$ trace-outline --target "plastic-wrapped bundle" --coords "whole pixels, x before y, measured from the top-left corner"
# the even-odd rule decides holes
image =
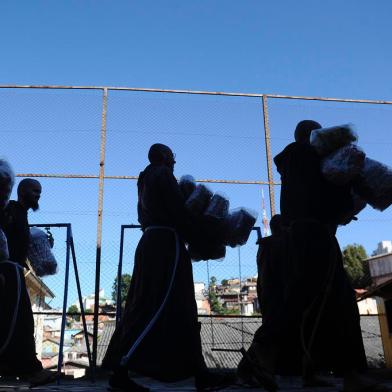
[[[57,271],[57,262],[51,250],[50,242],[47,233],[34,227],[30,229],[31,239],[28,251],[28,258],[30,262],[32,267],[37,275],[41,277],[49,275],[54,275]]]
[[[223,219],[228,215],[229,209],[229,200],[225,197],[219,193],[215,193],[211,199],[208,206],[206,212],[205,210],[205,215],[212,218],[217,219]]]
[[[357,133],[353,130],[352,125],[346,124],[344,125],[337,126],[326,128],[316,129],[311,132],[310,141],[311,144],[321,156],[325,156],[349,144],[354,143],[358,140]]]
[[[205,242],[198,244],[190,244],[188,249],[190,256],[193,261],[210,260],[220,260],[224,258],[226,254],[226,246],[222,244],[217,244],[209,242]]]
[[[7,239],[3,231],[0,228],[0,261],[2,261],[9,260],[9,256],[8,245]]]
[[[191,213],[195,215],[199,215],[203,214],[207,207],[212,196],[212,192],[204,185],[198,183],[192,193],[186,201],[185,206]]]
[[[326,157],[322,162],[321,168],[324,176],[327,180],[337,185],[345,185],[353,181],[358,178],[364,166],[365,158],[365,153],[360,148],[352,144],[350,144],[339,149]]]
[[[196,188],[196,185],[194,177],[190,175],[185,175],[180,178],[179,184],[181,191],[185,198],[185,200],[187,200]]]
[[[378,210],[382,211],[389,207],[392,203],[392,169],[389,167],[379,162],[369,158],[366,158],[363,170],[360,178],[354,185],[354,191],[374,208]]]
[[[257,218],[257,213],[243,208],[239,209],[231,212],[225,221],[226,233],[225,244],[234,247],[240,245],[244,245],[247,241]]]

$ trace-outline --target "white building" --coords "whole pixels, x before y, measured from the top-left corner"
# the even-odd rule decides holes
[[[382,240],[384,241],[379,242],[378,246],[373,255],[374,256],[385,254],[392,253],[392,241],[386,240]]]
[[[91,294],[86,297],[83,297],[83,302],[84,310],[86,311],[90,311],[94,310],[95,298],[95,294]],[[105,293],[104,289],[100,289],[99,292],[99,306],[114,306],[116,302],[112,300],[105,297]],[[76,305],[80,312],[80,306],[78,301],[73,305]]]
[[[206,293],[205,283],[201,282],[194,283],[195,298],[197,305],[198,314],[202,315],[206,315],[210,314],[210,307],[207,294]]]
[[[370,297],[362,300],[358,302],[357,303],[360,315],[373,315],[378,314],[377,302],[375,298]]]
[[[47,302],[53,299],[55,296],[53,292],[50,289],[33,271],[30,270],[25,273],[26,285],[29,294],[32,307],[32,310],[34,314],[34,321],[35,337],[36,347],[38,359],[40,359],[42,348],[42,344],[44,336],[44,313],[45,311],[49,311],[50,307]]]

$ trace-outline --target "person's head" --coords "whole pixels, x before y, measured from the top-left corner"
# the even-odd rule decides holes
[[[322,128],[322,127],[318,122],[311,120],[303,120],[297,124],[294,135],[295,137],[295,141],[302,144],[309,144],[310,142],[310,137],[311,133],[313,130]]]
[[[163,165],[168,167],[174,170],[174,164],[176,163],[175,158],[175,156],[171,149],[167,146],[166,145],[157,143],[152,145],[148,153],[148,158],[151,164],[159,165]]]
[[[8,202],[11,194],[14,183],[15,176],[13,171],[9,163],[5,159],[0,159],[0,209],[4,209]]]
[[[39,209],[39,200],[41,195],[42,189],[40,182],[34,179],[26,178],[21,181],[18,186],[17,191],[18,196],[18,200],[27,210],[31,208],[34,212]]]
[[[276,214],[271,218],[270,223],[271,234],[274,235],[275,235],[279,234],[282,230],[282,218],[280,214]]]

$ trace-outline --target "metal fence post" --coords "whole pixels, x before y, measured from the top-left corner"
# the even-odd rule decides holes
[[[104,87],[103,91],[102,114],[101,140],[100,151],[100,160],[99,183],[98,206],[97,238],[96,255],[96,265],[95,288],[94,313],[93,338],[93,373],[94,375],[97,363],[97,351],[98,329],[99,298],[100,284],[101,251],[102,239],[102,218],[103,206],[104,184],[105,153],[106,143],[106,127],[107,111],[108,89]]]
[[[265,134],[265,138],[266,154],[267,160],[268,180],[270,207],[271,216],[275,215],[275,202],[274,183],[273,179],[272,160],[271,148],[270,137],[270,132],[269,123],[268,110],[267,95],[262,95],[263,108],[264,130]]]
[[[118,324],[122,316],[122,301],[123,299],[121,294],[122,278],[122,269],[123,259],[124,237],[124,225],[121,226],[120,248],[119,262],[118,266],[117,281],[116,312],[116,327]]]
[[[60,384],[61,375],[61,371],[63,364],[63,356],[64,340],[66,323],[67,303],[68,298],[69,276],[70,249],[70,228],[71,227],[67,226],[66,239],[66,260],[65,277],[64,292],[62,314],[62,318],[60,336],[59,353],[57,371],[57,384]]]

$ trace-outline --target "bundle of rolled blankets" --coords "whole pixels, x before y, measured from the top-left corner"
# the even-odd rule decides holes
[[[326,156],[342,147],[349,145],[349,144],[357,142],[358,138],[356,133],[351,125],[347,124],[313,130],[310,137],[310,143],[316,150],[320,156]]]
[[[375,160],[366,157],[363,169],[357,181],[353,185],[353,190],[375,209],[383,211],[392,204],[392,169],[389,167]]]
[[[343,125],[329,128],[324,128],[312,131],[311,136],[311,144],[323,158],[321,166],[322,173],[327,180],[337,185],[351,185],[352,187],[354,201],[356,212],[358,212],[365,207],[366,203],[370,204],[375,209],[382,211],[389,207],[392,203],[392,169],[389,167],[375,160],[366,157],[366,154],[354,143],[359,139],[350,125]]]
[[[333,152],[324,158],[322,162],[321,169],[324,176],[327,180],[337,185],[346,185],[351,183],[359,177],[363,169],[365,160],[365,153],[357,146],[353,144],[349,144]]]
[[[49,275],[54,275],[57,271],[57,262],[51,250],[51,244],[47,234],[43,231],[37,228],[33,227],[30,229],[31,239],[28,250],[28,258],[30,262],[33,269],[37,276],[41,277]]]
[[[218,192],[214,194],[203,184],[196,184],[192,176],[182,176],[179,182],[180,188],[184,195],[186,201],[185,205],[190,214],[194,219],[194,224],[198,226],[198,236],[189,243],[188,247],[192,260],[196,261],[205,260],[215,260],[224,258],[226,253],[226,246],[233,247],[243,245],[246,243],[257,218],[257,214],[247,209],[242,208],[231,211],[229,210],[230,204],[228,199],[222,194]]]

